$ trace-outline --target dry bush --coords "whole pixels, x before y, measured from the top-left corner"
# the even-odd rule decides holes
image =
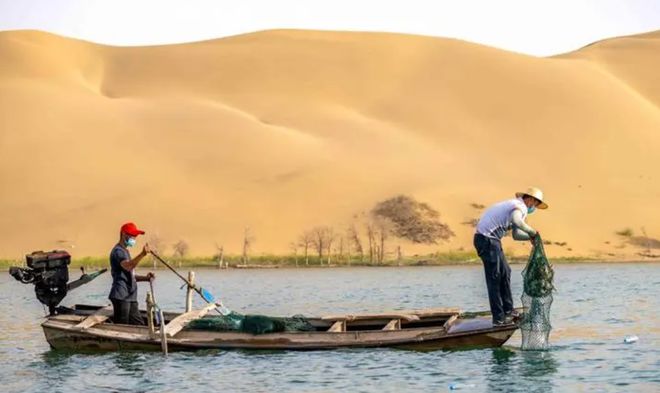
[[[438,212],[425,203],[419,202],[408,196],[400,195],[393,198],[388,199],[379,203],[372,209],[371,213],[374,217],[387,220],[392,224],[391,231],[394,236],[419,244],[436,244],[442,240],[446,240],[455,235],[448,225],[440,221],[440,216]]]
[[[642,247],[648,249],[660,249],[660,240],[646,236],[634,236],[629,239],[630,244],[638,247]]]
[[[184,240],[179,240],[178,242],[173,245],[174,253],[173,252],[174,257],[181,259],[182,259],[187,255],[189,250],[189,246],[187,242]]]
[[[634,234],[633,230],[630,228],[625,228],[623,229],[615,232],[616,234],[616,235],[624,237],[632,237]]]

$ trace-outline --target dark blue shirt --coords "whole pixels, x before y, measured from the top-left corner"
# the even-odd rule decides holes
[[[111,290],[108,298],[123,301],[137,301],[137,282],[135,276],[134,271],[126,271],[121,265],[121,261],[130,260],[131,258],[129,251],[124,247],[118,244],[112,249],[110,256],[110,262],[112,279],[113,279]]]

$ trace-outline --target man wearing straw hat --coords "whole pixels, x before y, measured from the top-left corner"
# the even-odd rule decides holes
[[[493,325],[498,326],[512,323],[517,314],[514,310],[510,284],[511,271],[502,249],[501,240],[510,229],[514,240],[533,240],[539,233],[525,222],[526,217],[537,209],[547,209],[549,205],[545,203],[542,191],[535,187],[530,187],[524,192],[516,192],[515,198],[496,203],[484,211],[477,225],[474,237],[474,246],[479,256],[483,262]]]

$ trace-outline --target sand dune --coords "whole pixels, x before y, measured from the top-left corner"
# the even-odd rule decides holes
[[[105,255],[115,240],[120,223],[132,219],[170,244],[182,238],[189,242],[193,254],[211,254],[216,242],[238,254],[244,227],[249,226],[255,237],[254,252],[288,252],[288,245],[305,229],[323,223],[342,230],[356,213],[370,208],[376,201],[404,192],[434,206],[458,236],[432,250],[470,249],[472,228],[461,223],[480,214],[470,203],[488,204],[504,198],[530,183],[544,189],[552,209],[535,214],[530,221],[547,238],[569,244],[549,248],[550,254],[632,259],[640,249],[622,245],[614,232],[626,227],[660,238],[660,153],[660,32],[606,40],[562,56],[537,58],[454,40],[405,35],[279,30],[188,44],[147,47],[109,47],[33,31],[0,32],[0,257],[18,257],[29,250],[75,245],[74,255]],[[529,245],[506,242],[507,249],[526,254]],[[420,251],[404,244],[406,253]]]

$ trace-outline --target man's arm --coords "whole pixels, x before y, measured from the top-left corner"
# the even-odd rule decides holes
[[[131,271],[136,268],[139,263],[149,252],[149,247],[146,243],[141,253],[132,259],[120,262],[121,267],[127,271]]]
[[[146,274],[148,275],[136,275],[136,281],[139,282],[146,281],[150,281],[153,279],[155,279],[155,274],[152,272],[150,272]]]
[[[519,240],[523,241],[532,239],[539,233],[526,223],[524,221],[522,216],[522,212],[518,209],[514,209],[512,213],[512,220],[513,226],[512,235],[515,240]]]

